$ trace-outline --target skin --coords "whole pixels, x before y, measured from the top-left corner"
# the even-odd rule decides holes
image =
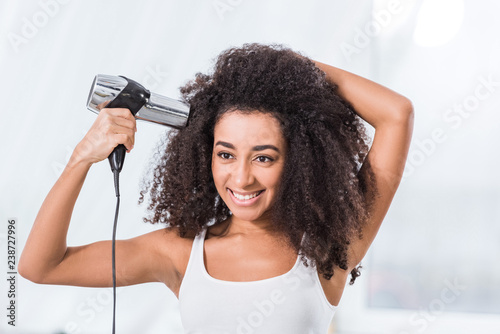
[[[284,160],[284,154],[279,157],[271,150],[251,153],[250,146],[272,143],[286,152],[277,123],[261,114],[243,115],[234,114],[223,117],[217,125],[214,134],[215,138],[234,144],[234,149],[218,146],[214,148],[213,171],[217,189],[234,214],[232,218],[209,228],[205,244],[205,266],[210,275],[219,279],[233,281],[252,281],[281,275],[291,269],[297,256],[273,231],[267,218]],[[93,164],[106,159],[117,144],[124,144],[129,152],[133,149],[136,128],[135,119],[127,109],[111,109],[103,108],[89,131],[75,149],[67,165],[45,199],[36,218],[20,259],[18,269],[23,277],[37,283],[100,287],[112,287],[111,262],[111,241],[102,241],[78,247],[67,247],[66,239],[72,211],[89,169]],[[348,250],[348,270],[334,268],[335,274],[330,281],[319,278],[330,304],[338,305],[350,271],[360,263],[371,245],[388,210],[401,180],[413,130],[413,108],[410,101],[396,92],[359,76],[316,61],[317,66],[326,73],[327,79],[339,86],[339,94],[352,104],[359,116],[375,128],[373,142],[367,157],[374,171],[379,195],[375,200],[370,221],[363,230],[364,239],[352,241]],[[117,285],[122,286],[150,282],[164,282],[177,296],[189,259],[193,238],[179,238],[174,228],[152,232],[127,240],[116,240]],[[254,207],[240,208],[231,203],[227,187],[242,191],[266,190]],[[277,159],[273,164],[267,165],[261,155],[271,155]],[[216,154],[222,151],[231,153],[223,156],[230,159],[222,162]],[[226,249],[239,249],[231,255]]]
[[[272,224],[269,219],[269,214],[277,189],[284,165],[286,153],[286,143],[280,129],[278,121],[270,115],[256,112],[249,115],[236,112],[231,112],[224,115],[214,128],[214,144],[212,158],[212,172],[215,184],[219,194],[233,214],[227,227],[226,234],[264,234],[272,232]],[[254,205],[247,207],[240,206],[234,202],[228,188],[240,194],[245,193],[252,193],[256,191],[263,191]],[[279,152],[271,148],[258,151],[252,151],[253,146],[273,145]]]

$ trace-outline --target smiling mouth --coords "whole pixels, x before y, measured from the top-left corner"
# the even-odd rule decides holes
[[[236,198],[243,201],[249,200],[259,196],[264,190],[259,191],[251,195],[245,195],[243,196],[235,193],[230,189],[228,188],[229,190],[233,195]]]

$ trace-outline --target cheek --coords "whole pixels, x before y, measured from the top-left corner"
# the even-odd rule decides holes
[[[260,179],[261,183],[265,184],[268,188],[273,188],[277,187],[280,181],[281,170],[274,170],[262,175]]]
[[[278,169],[273,172],[271,176],[270,174],[270,179],[269,181],[272,186],[276,188],[279,184],[280,183],[283,171],[283,166],[280,166],[282,167]]]
[[[232,164],[221,162],[219,157],[219,159],[217,160],[212,160],[212,164],[211,166],[213,175],[218,175],[219,177],[223,177],[232,174]]]

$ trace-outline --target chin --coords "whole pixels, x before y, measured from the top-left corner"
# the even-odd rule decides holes
[[[239,219],[240,220],[249,221],[253,221],[258,219],[262,217],[262,215],[254,212],[243,212],[238,208],[237,208],[234,210],[233,211],[230,207],[231,215]]]
[[[267,219],[271,218],[270,217],[270,213],[266,211],[267,212],[263,212],[255,210],[247,210],[239,208],[235,208],[234,212],[229,206],[229,208],[232,216],[236,217],[238,220],[247,221],[257,221]]]

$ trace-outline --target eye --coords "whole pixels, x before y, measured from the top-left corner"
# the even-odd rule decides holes
[[[221,152],[216,155],[218,156],[224,160],[230,159],[227,157],[226,159],[226,156],[231,156],[231,154],[225,152]]]
[[[271,158],[266,156],[260,156],[257,158],[259,161],[260,162],[264,162],[262,163],[268,162],[272,162],[275,160]],[[264,159],[268,159],[268,161],[263,161],[262,158]]]

